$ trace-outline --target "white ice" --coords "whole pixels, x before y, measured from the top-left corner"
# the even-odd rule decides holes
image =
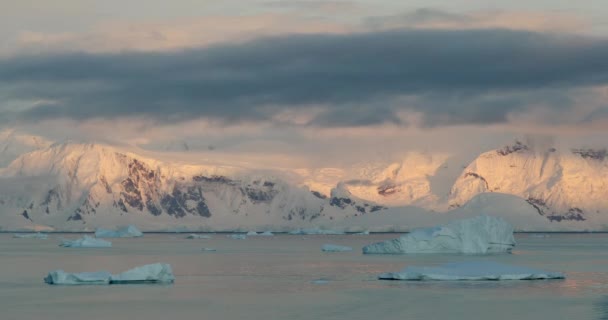
[[[120,284],[143,283],[173,283],[175,279],[170,265],[163,263],[155,263],[137,267],[117,275],[112,275],[110,279],[110,284]]]
[[[68,273],[62,270],[51,271],[44,280],[47,284],[70,285],[105,285],[110,283],[111,273],[103,271],[97,272]]]
[[[444,226],[417,229],[396,239],[390,240],[369,245],[363,248],[363,254],[396,254],[419,253],[453,253],[476,254],[503,253],[510,252],[515,244],[512,226],[500,218],[482,215],[472,218],[453,221]]]
[[[417,281],[430,280],[441,280],[445,281],[464,280],[485,280],[489,281],[504,280],[534,280],[557,279],[564,279],[565,277],[563,273],[545,271],[536,269],[484,261],[477,261],[473,262],[464,262],[450,263],[436,267],[408,267],[400,272],[379,274],[379,279],[388,280],[413,280]]]
[[[39,233],[18,233],[13,235],[13,238],[23,238],[36,239],[40,239],[44,240],[48,239],[48,235],[47,234]]]
[[[190,239],[209,239],[212,237],[208,235],[194,234],[190,234],[185,238]]]
[[[336,245],[330,244],[324,244],[321,248],[322,251],[325,252],[343,252],[352,251],[352,248],[347,246]]]
[[[247,235],[243,234],[230,234],[232,235],[228,235],[228,237],[234,239],[239,240],[243,240],[247,239]]]
[[[257,236],[258,234],[258,233],[254,231],[250,231],[245,235],[250,236]]]
[[[96,229],[95,236],[98,238],[120,238],[139,237],[143,236],[143,233],[133,225],[129,225],[127,226],[118,228],[117,230],[112,230],[100,228]]]
[[[262,236],[274,236],[274,234],[270,231],[265,231],[259,234],[257,235]]]
[[[304,229],[297,229],[289,232],[289,234],[294,235],[341,235],[345,233],[342,231],[329,229],[311,228],[306,228]]]
[[[62,240],[59,246],[66,247],[72,247],[93,248],[102,248],[111,247],[112,243],[108,241],[101,239],[94,238],[84,234],[84,237],[79,239],[71,240]]]
[[[162,263],[154,263],[134,268],[117,275],[113,275],[105,271],[95,272],[67,273],[62,270],[57,270],[49,272],[48,276],[43,279],[47,284],[63,285],[120,284],[155,283],[172,283],[175,279],[170,265]]]

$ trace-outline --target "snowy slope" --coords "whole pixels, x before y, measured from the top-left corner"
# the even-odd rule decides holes
[[[449,202],[452,207],[461,206],[478,194],[486,192],[496,192],[514,195],[526,200],[539,214],[551,221],[574,221],[597,220],[599,215],[608,213],[608,158],[605,150],[578,149],[568,150],[558,150],[551,148],[544,150],[533,150],[524,144],[517,141],[514,145],[482,154],[466,168],[452,188]]]

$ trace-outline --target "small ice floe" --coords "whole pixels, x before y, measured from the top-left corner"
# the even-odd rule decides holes
[[[369,235],[370,233],[370,232],[366,230],[367,231],[357,232],[359,233],[354,233],[354,235]]]
[[[317,280],[312,280],[311,283],[314,284],[321,285],[328,284],[329,282],[329,280],[323,279],[315,279]]]
[[[100,228],[96,229],[95,236],[98,238],[122,238],[139,237],[143,236],[143,233],[133,225],[129,225],[127,226],[118,228],[117,230],[112,230]]]
[[[462,262],[450,263],[436,267],[408,267],[400,272],[379,274],[379,279],[386,280],[399,280],[422,281],[429,280],[444,281],[467,280],[473,280],[477,281],[484,280],[490,281],[505,280],[536,280],[559,279],[565,279],[564,273],[546,271],[530,268],[510,265],[493,262],[478,261],[476,262]]]
[[[328,229],[312,228],[309,228],[305,229],[297,229],[289,232],[289,234],[294,235],[343,235],[344,233],[343,231]]]
[[[48,235],[43,233],[38,233],[17,233],[13,235],[13,238],[21,238],[36,239],[40,239],[44,240],[48,239]]]
[[[258,233],[254,231],[250,231],[245,235],[250,236],[257,236],[258,234]]]
[[[212,237],[208,235],[196,234],[188,234],[190,235],[186,236],[186,239],[209,239]]]
[[[218,250],[214,248],[213,248],[202,248],[202,251],[205,252],[214,252]]]
[[[59,246],[64,247],[70,247],[91,248],[104,248],[111,247],[112,243],[108,241],[101,239],[94,238],[84,234],[83,238],[73,240],[69,240],[63,239]]]
[[[247,235],[243,234],[231,234],[226,236],[232,239],[240,240],[244,240],[247,239]]]
[[[175,279],[170,265],[163,263],[155,263],[137,267],[116,275],[111,274],[105,271],[95,272],[69,273],[62,270],[51,271],[44,280],[47,284],[58,285],[96,285],[119,284],[132,284],[155,283],[173,283]]]
[[[551,236],[548,234],[531,234],[530,233],[529,238],[548,238]]]
[[[482,215],[472,218],[454,221],[444,226],[417,229],[396,239],[386,241],[368,245],[363,248],[363,254],[398,254],[421,253],[453,253],[476,254],[509,253],[515,245],[515,240],[513,236],[513,227],[501,218]]]
[[[322,251],[325,252],[345,252],[352,251],[352,248],[347,246],[336,245],[330,244],[324,244],[321,248]]]
[[[259,234],[257,235],[262,236],[274,236],[274,234],[270,231],[265,231]]]

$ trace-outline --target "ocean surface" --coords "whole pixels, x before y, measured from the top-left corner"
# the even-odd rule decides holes
[[[112,239],[113,248],[90,249],[58,247],[59,238],[75,238],[81,235],[51,234],[48,240],[28,239],[13,239],[11,234],[0,234],[0,319],[88,319],[314,319],[451,319],[511,319],[608,319],[608,234],[553,234],[540,239],[531,234],[518,234],[514,254],[485,256],[445,255],[361,255],[361,247],[369,243],[397,237],[397,234],[314,236],[279,235],[271,237],[250,237],[246,240],[228,239],[225,234],[214,234],[211,239],[185,239],[186,234],[146,234],[143,238],[127,239]],[[377,273],[398,271],[409,265],[434,265],[447,262],[486,260],[563,272],[568,276],[566,280],[483,282],[409,282],[376,280]],[[105,270],[116,273],[141,265],[156,262],[171,263],[177,280],[171,285],[49,286],[42,280],[50,270],[58,269],[73,272]],[[354,247],[352,252],[324,253],[319,248],[324,244],[336,244]],[[217,252],[202,252],[203,247],[216,248]]]

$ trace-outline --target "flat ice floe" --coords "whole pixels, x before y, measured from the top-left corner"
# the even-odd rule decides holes
[[[209,239],[212,237],[208,235],[194,234],[189,234],[189,235],[185,237],[188,239]]]
[[[48,235],[47,234],[39,233],[17,233],[13,235],[13,238],[21,238],[36,239],[40,239],[44,240],[48,239]]]
[[[321,248],[322,251],[325,252],[343,252],[352,251],[352,248],[347,246],[336,245],[330,244],[324,244]]]
[[[115,275],[105,271],[95,272],[69,273],[62,270],[51,271],[44,280],[47,284],[60,285],[96,285],[119,284],[157,283],[172,283],[175,279],[170,265],[162,263],[155,263],[134,268],[122,273]]]
[[[450,263],[436,267],[408,267],[400,272],[379,274],[379,279],[386,280],[401,280],[418,281],[431,280],[444,281],[467,280],[473,280],[477,281],[484,280],[490,281],[505,280],[536,280],[559,279],[565,279],[564,273],[546,271],[530,268],[497,263],[495,262],[478,261],[476,262],[462,262]]]
[[[515,244],[512,226],[500,218],[482,215],[472,218],[453,221],[444,226],[417,229],[396,239],[390,240],[369,245],[363,248],[363,254],[397,254],[420,253],[454,253],[475,254],[506,253],[511,251]]]
[[[226,236],[232,239],[240,240],[244,240],[247,239],[247,235],[245,234],[231,234]]]
[[[66,247],[71,247],[92,248],[104,248],[111,247],[112,243],[108,241],[101,239],[94,238],[84,234],[83,238],[72,240],[62,240],[59,246]]]
[[[143,236],[143,233],[133,225],[129,225],[127,226],[118,228],[117,230],[111,230],[102,228],[98,228],[95,233],[96,238],[120,238],[139,237]]]
[[[294,235],[342,235],[345,233],[342,231],[329,229],[311,228],[307,228],[303,229],[297,229],[289,232],[289,234]]]

